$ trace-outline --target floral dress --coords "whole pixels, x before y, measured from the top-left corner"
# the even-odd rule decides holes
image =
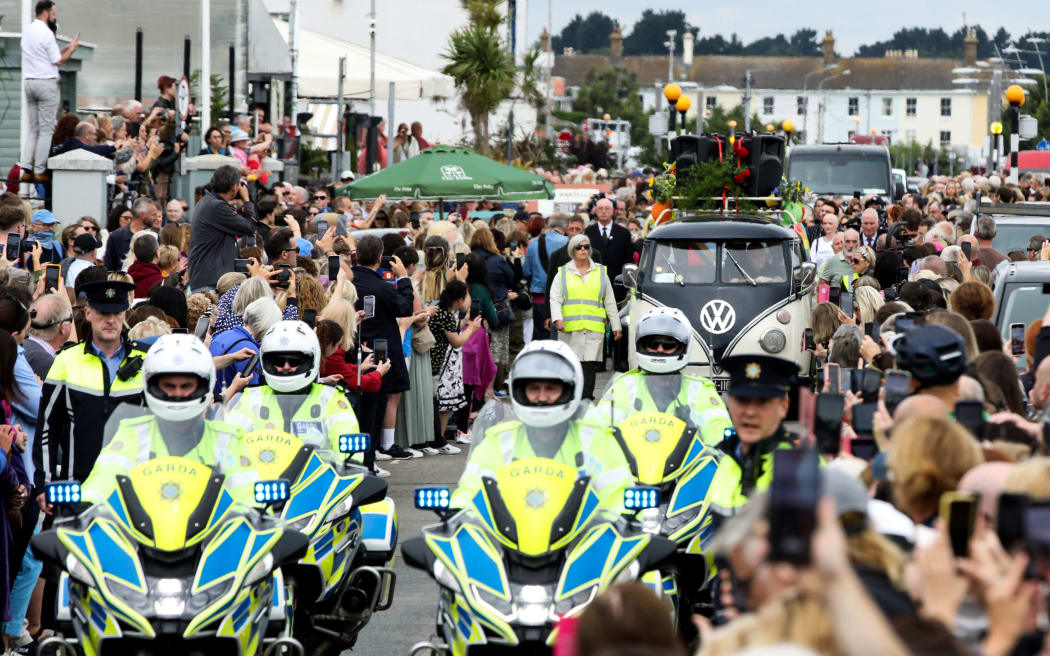
[[[439,307],[429,321],[429,326],[435,338],[435,345],[431,351],[432,372],[436,380],[436,396],[439,412],[452,412],[465,405],[462,366],[462,356],[460,348],[453,348],[446,337],[447,332],[458,332],[459,326],[456,317],[449,310]]]

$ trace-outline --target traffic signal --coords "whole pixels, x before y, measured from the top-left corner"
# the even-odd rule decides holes
[[[741,185],[748,197],[766,197],[780,184],[783,174],[783,161],[785,153],[785,141],[782,136],[769,134],[744,135],[738,140],[740,151],[740,165],[748,170],[749,174]]]
[[[689,168],[697,164],[702,163],[710,159],[719,159],[719,139],[711,135],[681,135],[671,141],[671,160],[675,165],[678,176],[686,175]],[[722,150],[728,150],[728,143],[723,140],[722,145]]]

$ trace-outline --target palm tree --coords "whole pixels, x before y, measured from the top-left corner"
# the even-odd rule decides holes
[[[518,84],[520,95],[536,112],[536,122],[538,126],[544,123],[545,117],[548,110],[547,97],[540,87],[542,71],[539,67],[540,49],[532,48],[524,56],[520,79]]]
[[[442,71],[453,78],[462,95],[462,103],[471,118],[474,134],[475,148],[480,152],[488,151],[489,144],[489,116],[513,90],[515,85],[516,69],[508,49],[504,45],[497,32],[498,22],[495,26],[473,23],[451,34],[448,48],[441,56],[449,62]],[[469,4],[494,8],[495,3],[484,0],[467,0]]]

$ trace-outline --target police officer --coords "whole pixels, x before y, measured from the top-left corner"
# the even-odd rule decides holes
[[[276,323],[264,334],[260,343],[260,358],[266,385],[246,388],[240,396],[231,400],[225,420],[239,426],[246,432],[265,429],[285,431],[294,434],[306,444],[339,454],[339,435],[360,432],[359,424],[347,397],[338,387],[318,383],[321,360],[321,350],[315,333],[305,322],[284,320]]]
[[[235,426],[203,418],[211,403],[216,372],[210,352],[194,335],[173,334],[161,336],[148,351],[142,367],[145,401],[150,413],[121,420],[112,436],[107,436],[107,440],[82,488],[82,498],[89,503],[101,503],[115,488],[116,476],[157,457],[176,456],[188,458],[226,473],[226,484],[233,492],[235,497],[252,503],[251,483],[258,478],[251,472],[236,472],[236,447],[240,429]]]
[[[103,432],[107,419],[116,406],[122,403],[142,404],[142,367],[145,351],[127,338],[123,331],[125,315],[135,285],[122,281],[95,281],[81,286],[87,300],[86,316],[92,332],[85,340],[57,353],[43,386],[35,441],[33,447],[34,491],[42,509],[50,511],[43,494],[45,484],[55,480],[86,480],[102,447]]]
[[[466,466],[451,500],[451,506],[459,508],[467,508],[482,485],[482,476],[494,477],[499,469],[517,460],[539,457],[552,459],[587,473],[604,507],[614,512],[623,511],[623,492],[633,481],[630,470],[622,452],[605,427],[589,424],[575,417],[581,402],[583,374],[579,359],[565,343],[549,340],[536,340],[525,347],[514,360],[508,377],[514,418],[491,425],[483,434],[483,439],[472,448]]]
[[[772,456],[775,450],[794,448],[797,437],[786,432],[782,424],[788,411],[790,389],[796,382],[798,367],[794,362],[780,358],[760,355],[741,355],[724,358],[720,364],[730,375],[730,382],[728,407],[736,432],[717,446],[725,455],[720,461],[712,482],[712,511],[723,516],[730,516],[743,506],[754,492],[768,489],[773,475]]]
[[[680,373],[689,362],[691,331],[688,319],[680,309],[663,307],[648,311],[637,324],[634,331],[638,369],[624,373],[613,380],[598,403],[587,413],[587,420],[614,428],[636,412],[659,412],[674,415],[697,429],[705,443],[714,446],[722,440],[726,429],[732,427],[732,421],[712,381],[700,376]]]

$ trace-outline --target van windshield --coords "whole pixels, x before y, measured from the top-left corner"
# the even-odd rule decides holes
[[[799,180],[806,186],[818,193],[837,194],[852,194],[853,192],[886,194],[889,181],[887,163],[884,158],[859,156],[855,154],[837,152],[833,153],[822,152],[810,154],[792,153],[789,162],[789,177],[794,180]]]
[[[657,241],[652,249],[647,249],[643,266],[648,271],[647,280],[649,284],[660,285],[729,284],[755,285],[765,283],[786,282],[789,277],[781,240],[745,240],[722,242],[694,240]]]

